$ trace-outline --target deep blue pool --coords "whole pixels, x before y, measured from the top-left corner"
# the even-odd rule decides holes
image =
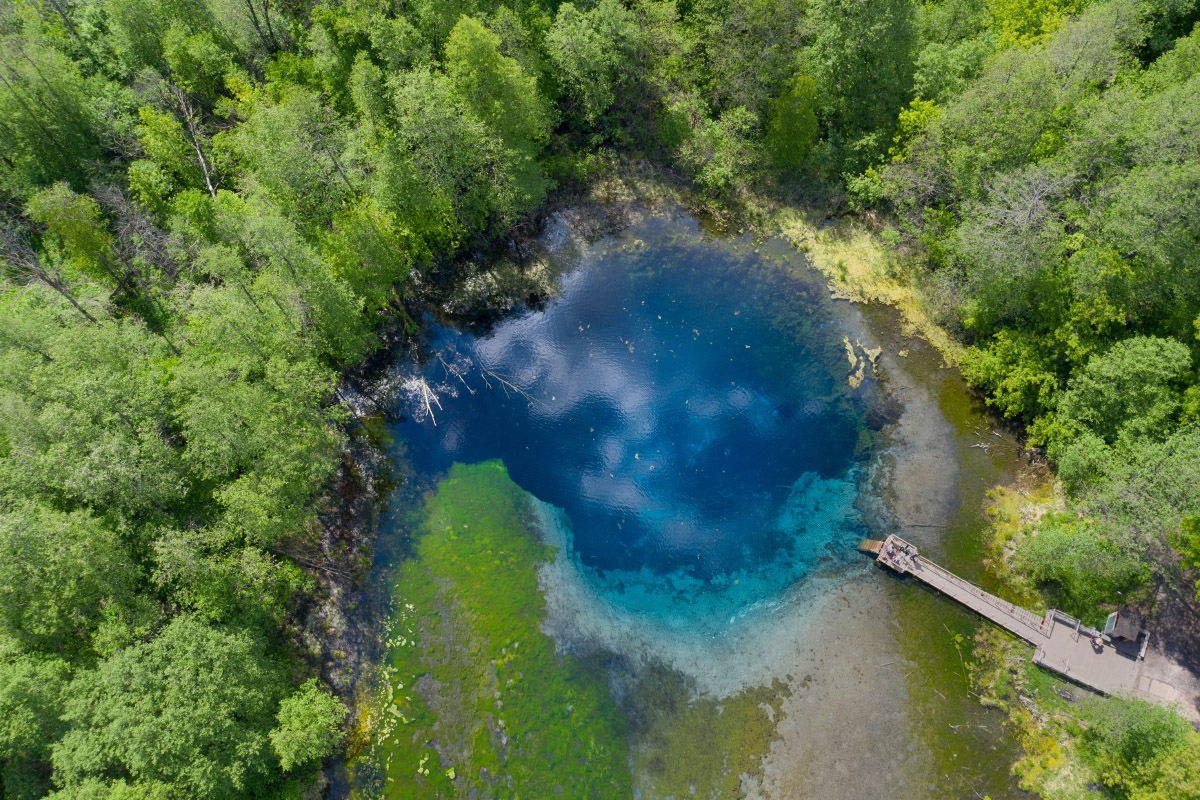
[[[754,243],[748,237],[713,239],[686,216],[654,218],[574,252],[561,277],[561,291],[541,308],[513,315],[480,334],[437,327],[423,370],[424,385],[410,374],[400,403],[405,419],[393,429],[415,469],[436,474],[453,463],[501,458],[515,481],[538,498],[566,510],[582,562],[600,571],[649,570],[660,575],[680,570],[707,581],[770,562],[802,536],[815,561],[833,542],[843,548],[855,527],[814,519],[796,493],[854,482],[870,451],[863,396],[871,382],[852,392],[844,337],[851,334],[845,309],[835,309],[821,281],[796,267],[801,257],[785,242]]]

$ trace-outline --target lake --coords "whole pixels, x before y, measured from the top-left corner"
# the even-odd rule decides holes
[[[400,357],[390,372],[393,454],[416,483],[432,487],[456,465],[493,464],[528,498],[517,502],[531,535],[555,548],[536,568],[536,625],[577,681],[603,686],[627,726],[631,793],[638,796],[895,797],[1022,797],[1007,769],[1017,750],[995,715],[967,697],[957,635],[969,638],[976,621],[943,599],[882,574],[853,549],[859,539],[896,530],[977,580],[982,493],[1019,465],[1017,446],[1004,436],[985,449],[972,447],[971,436],[987,421],[957,378],[928,347],[904,337],[891,310],[859,307],[831,297],[825,283],[788,241],[711,234],[686,212],[671,208],[633,218],[602,236],[584,237],[570,214],[550,223],[535,258],[549,288],[535,301],[486,321],[436,308],[420,358]],[[440,610],[403,614],[405,654],[388,662],[415,683],[387,695],[421,741],[402,756],[388,750],[403,725],[377,736],[372,753],[390,765],[366,795],[437,796],[420,765],[399,763],[422,752],[438,762],[446,792],[509,797],[495,773],[516,757],[505,746],[475,775],[469,734],[450,744],[446,718],[472,716],[459,693],[447,696],[446,663],[431,653],[455,638],[434,628],[470,605],[451,588],[427,596]],[[396,502],[381,536],[398,541],[440,535],[415,504]],[[383,549],[417,560],[434,556],[401,544]],[[726,747],[719,769],[711,765],[714,737]],[[401,581],[391,584],[397,606],[408,599]],[[473,537],[467,514],[453,538]],[[453,586],[451,579],[429,573],[429,586]],[[612,783],[588,796],[613,796]],[[442,505],[437,520],[456,514]]]

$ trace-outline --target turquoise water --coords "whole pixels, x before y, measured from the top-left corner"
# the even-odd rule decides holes
[[[794,249],[781,242],[756,243],[748,237],[720,239],[705,235],[688,216],[649,219],[617,236],[580,249],[562,276],[559,292],[542,307],[515,314],[482,331],[436,326],[421,376],[407,374],[397,434],[416,470],[442,473],[452,463],[501,459],[516,482],[540,500],[563,511],[573,553],[614,598],[633,610],[662,614],[676,625],[711,626],[779,594],[828,559],[844,559],[865,530],[854,506],[863,466],[871,456],[869,417],[877,389],[870,379],[851,389],[845,340],[852,333],[820,281],[796,276]]]

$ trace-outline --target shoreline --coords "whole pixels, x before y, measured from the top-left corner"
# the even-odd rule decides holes
[[[799,754],[807,754],[808,778],[812,777],[812,756],[822,752],[828,757],[826,774],[831,781],[844,782],[853,771],[842,755],[857,750],[868,753],[881,737],[894,745],[876,752],[877,756],[899,753],[912,734],[906,712],[899,710],[906,703],[911,705],[911,687],[893,680],[870,688],[877,700],[886,697],[880,693],[886,687],[887,705],[898,710],[881,716],[876,705],[855,729],[872,732],[854,744],[821,733],[820,726],[805,724],[808,706],[814,704],[826,709],[838,706],[845,715],[861,714],[863,710],[842,682],[834,681],[824,684],[812,677],[822,672],[816,668],[825,662],[810,648],[806,655],[802,636],[791,644],[796,664],[809,664],[802,676],[789,673],[791,697],[785,699],[781,725],[785,733],[770,748],[763,771],[762,783],[753,792],[795,792],[806,779],[795,770]],[[847,580],[835,591],[823,605],[840,610],[817,637],[831,640],[848,625],[862,627],[863,640],[889,644],[879,654],[889,656],[868,664],[860,660],[866,655],[861,647],[843,652],[848,664],[859,658],[857,673],[860,681],[881,663],[892,661],[919,672],[922,665],[907,660],[893,661],[892,656],[902,653],[895,630],[882,621],[883,615],[872,616],[862,609],[875,605],[879,608],[894,606],[896,589],[873,575],[859,580]],[[881,304],[879,297],[869,300],[856,298],[855,309],[850,315],[857,317],[863,330],[879,326],[879,318],[872,322],[865,317],[891,316],[891,321],[883,325],[890,342],[902,342],[903,346],[885,347],[880,363],[881,370],[898,377],[889,387],[889,391],[912,393],[914,381],[905,369],[918,360],[936,360],[932,370],[944,369],[946,361],[945,354],[922,339],[913,339],[918,333],[902,315],[902,311]],[[631,217],[644,212],[641,207],[642,199],[647,196],[644,185],[640,185],[610,204],[593,199],[584,203],[548,211],[542,218],[543,235],[551,222],[565,227],[570,236],[585,241],[628,226]],[[384,597],[365,605],[354,605],[370,594],[371,579],[364,575],[356,592],[330,593],[330,602],[349,612],[344,619],[358,618],[358,644],[362,647],[357,662],[352,658],[342,660],[360,664],[358,670],[340,689],[349,692],[355,705],[363,705],[364,680],[371,681],[366,667],[371,649],[380,647],[379,627],[387,617],[370,622],[365,616],[382,613]],[[915,538],[928,538],[936,526],[945,524],[944,520],[931,522],[927,517],[931,509],[928,503],[912,503],[913,492],[893,492],[884,505],[896,504],[887,511],[893,518],[911,521],[921,533],[909,533]],[[927,480],[931,491],[947,484],[947,458],[915,459],[900,465],[900,472],[919,477],[907,480]],[[939,412],[927,393],[918,402],[923,405],[913,421],[913,398],[909,398],[900,421],[892,426],[899,431],[908,418],[906,432],[911,434],[929,426]],[[953,444],[953,434],[932,432],[929,428],[920,444],[908,443],[909,454],[944,452]],[[652,183],[650,214],[665,204],[677,203],[690,213],[692,209],[674,186]],[[387,498],[377,495],[374,499],[375,517],[366,525],[375,529],[369,535],[372,567],[369,575],[379,577],[379,549],[375,536]],[[934,505],[940,507],[943,518],[951,514],[958,499],[940,495]],[[913,767],[910,755],[892,763],[892,770],[917,774],[921,770]],[[371,380],[358,378],[352,389],[366,397],[371,397]],[[786,603],[785,615],[805,616],[806,603]],[[358,745],[365,735],[364,725],[369,724],[359,707],[351,718],[359,720]],[[904,481],[893,466],[885,482]],[[897,352],[919,351],[918,359],[902,359]],[[386,359],[376,358],[375,370],[387,368]],[[836,282],[822,271],[836,297]],[[375,406],[386,405],[386,399],[371,398]],[[602,188],[593,187],[589,191],[594,197]],[[812,264],[813,258],[805,256],[811,269],[819,269]],[[413,476],[404,476],[398,480],[398,486]],[[347,636],[338,636],[334,641],[347,642]],[[863,605],[864,595],[869,595],[872,601]],[[330,643],[327,651],[341,649]],[[912,797],[920,796],[914,784]],[[931,448],[930,441],[936,441],[939,446]],[[797,666],[794,672],[801,673],[803,667]],[[880,344],[872,339],[866,344]],[[609,197],[615,196],[608,186]],[[933,352],[921,353],[927,347]],[[884,729],[890,733],[880,737]],[[364,615],[364,608],[373,610]]]

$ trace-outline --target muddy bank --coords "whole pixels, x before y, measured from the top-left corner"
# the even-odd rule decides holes
[[[320,663],[322,675],[343,701],[353,707],[357,683],[371,663],[379,658],[378,634],[379,604],[368,578],[384,499],[392,484],[393,467],[385,451],[358,422],[349,433],[331,493],[327,496],[319,517],[319,533],[312,552],[287,554],[304,567],[318,587],[303,614],[301,634],[305,649]]]

